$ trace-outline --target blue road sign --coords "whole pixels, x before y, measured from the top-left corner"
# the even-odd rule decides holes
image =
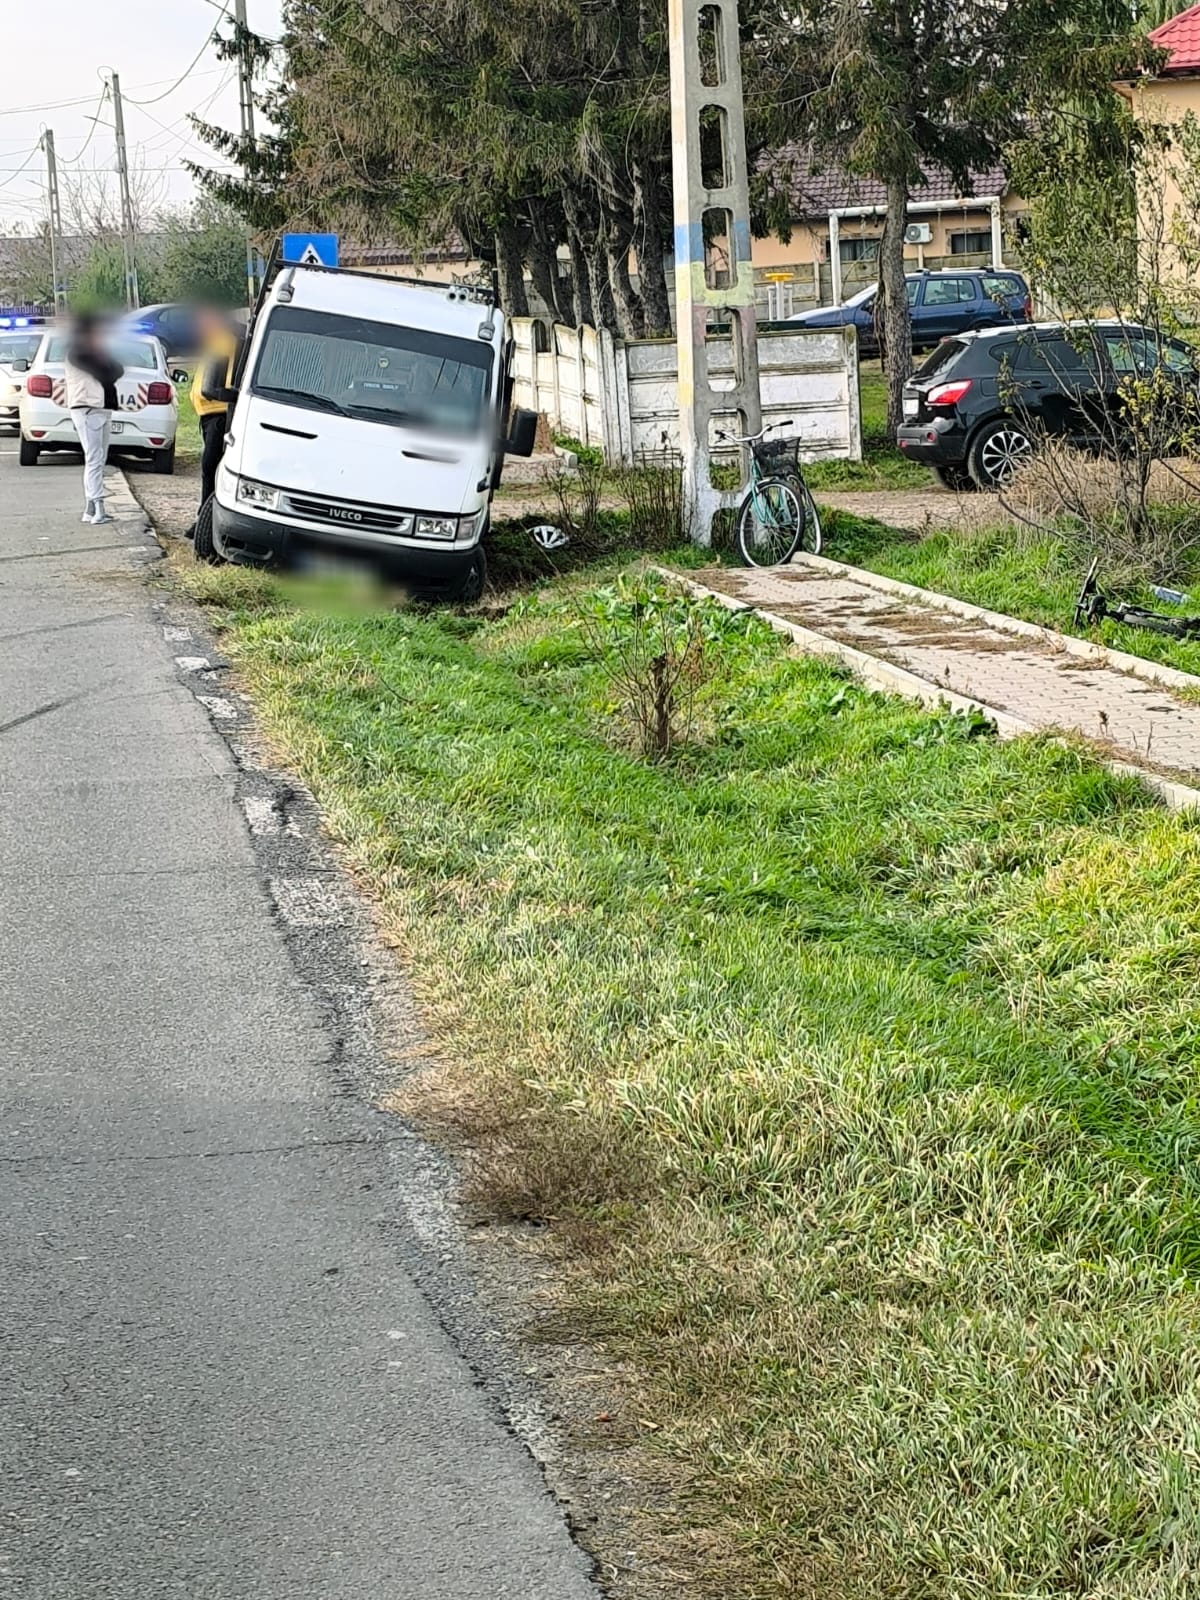
[[[339,263],[339,242],[337,234],[283,234],[281,245],[283,262],[330,267],[337,267]]]

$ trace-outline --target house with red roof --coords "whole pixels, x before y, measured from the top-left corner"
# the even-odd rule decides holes
[[[1150,43],[1165,54],[1156,68],[1114,86],[1127,101],[1136,121],[1166,129],[1192,116],[1200,127],[1200,4],[1196,4],[1176,15],[1147,35]],[[1140,180],[1139,209],[1143,216],[1139,230],[1144,239],[1170,237],[1171,221],[1183,203],[1176,175],[1180,156],[1168,146],[1156,164],[1153,180]],[[1189,217],[1189,226],[1194,226],[1195,218]]]

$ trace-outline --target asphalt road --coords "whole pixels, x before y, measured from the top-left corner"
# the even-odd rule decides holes
[[[18,469],[14,441],[0,437],[0,1332],[0,1590],[31,1600],[301,1600],[584,1600],[596,1591],[541,1478],[407,1271],[390,1204],[389,1123],[346,1087],[328,1008],[298,965],[249,827],[237,764],[179,664],[144,578],[150,543],[136,518],[101,528],[81,527],[77,463]]]

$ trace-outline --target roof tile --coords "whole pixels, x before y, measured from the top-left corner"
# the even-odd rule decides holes
[[[1148,35],[1149,42],[1159,48],[1170,51],[1168,59],[1159,69],[1160,74],[1183,74],[1200,72],[1200,3],[1170,19]]]
[[[851,175],[828,158],[799,145],[786,145],[762,162],[776,183],[790,191],[794,218],[823,217],[836,208],[886,207],[886,188],[880,181]],[[1005,194],[1009,184],[1004,170],[998,167],[973,173],[966,195],[943,168],[926,167],[923,185],[914,186],[910,196],[911,202],[946,201],[949,207],[972,196],[991,197]]]

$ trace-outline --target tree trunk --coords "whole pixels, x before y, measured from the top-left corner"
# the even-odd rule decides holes
[[[669,335],[673,329],[664,263],[666,232],[664,218],[664,188],[653,165],[634,162],[635,214],[638,221],[638,257],[639,285],[647,332],[652,335]]]
[[[508,316],[529,316],[529,310],[524,278],[523,257],[518,230],[509,224],[496,230],[495,237],[497,269],[499,277],[502,308]]]
[[[528,249],[529,268],[533,287],[551,319],[555,321],[562,320],[557,301],[557,261],[548,255],[545,244],[535,232]]]
[[[585,249],[579,235],[574,228],[568,225],[567,240],[571,260],[574,321],[576,325],[595,325],[592,299],[590,273]]]
[[[905,180],[893,178],[887,181],[887,207],[879,255],[880,288],[877,312],[877,334],[881,344],[887,387],[887,430],[893,438],[902,421],[902,396],[904,386],[912,370],[912,345],[911,320],[905,282],[904,237],[907,220],[908,189]]]
[[[606,253],[600,244],[593,242],[587,253],[587,268],[593,311],[594,326],[616,333],[620,332],[618,316],[611,289]]]
[[[531,222],[531,236],[528,254],[531,277],[535,288],[546,306],[552,319],[557,322],[570,322],[572,311],[559,270],[558,245],[560,235],[561,217],[555,218],[555,225],[551,226],[545,211],[535,202],[532,209]]]
[[[628,224],[611,217],[606,218],[604,246],[607,263],[609,284],[616,312],[617,325],[622,338],[629,340],[645,337],[646,328],[644,310],[630,280],[628,262],[632,231]]]

